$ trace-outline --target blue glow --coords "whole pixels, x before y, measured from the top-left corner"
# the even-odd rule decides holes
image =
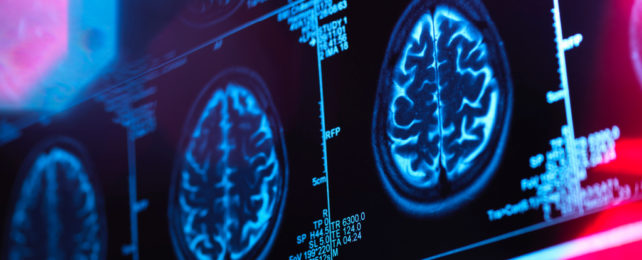
[[[33,161],[28,161],[30,165],[23,179],[16,197],[15,204],[8,235],[8,259],[106,259],[106,237],[105,216],[101,207],[100,200],[91,181],[86,166],[80,158],[62,147],[69,145],[61,142],[61,146],[51,146],[43,151],[39,150],[37,155]]]
[[[274,111],[266,95],[253,91],[264,91],[260,79],[255,80],[256,86],[247,86],[253,83],[242,79],[225,79],[220,82],[216,80],[212,85],[214,89],[205,106],[199,113],[196,123],[189,135],[179,174],[173,187],[170,211],[170,220],[174,226],[173,237],[180,258],[215,259],[235,259],[256,258],[268,251],[277,230],[287,188],[287,167],[283,147],[281,143],[281,127],[275,117],[269,113]],[[236,71],[226,73],[251,78],[257,76],[243,69],[239,75]]]
[[[0,146],[10,142],[17,139],[21,136],[21,132],[19,128],[16,126],[6,121],[0,120]]]
[[[379,171],[390,194],[403,211],[417,215],[436,215],[454,209],[481,189],[492,174],[502,152],[510,115],[512,86],[508,78],[507,65],[498,36],[484,34],[481,29],[476,27],[479,21],[470,22],[467,15],[448,5],[441,4],[431,7],[419,6],[420,2],[415,1],[407,10],[393,34],[387,60],[384,64],[397,64],[392,68],[383,67],[373,128],[373,143],[379,166]],[[495,31],[487,15],[477,15],[485,18],[484,25]]]
[[[118,40],[117,36],[118,20],[118,0],[93,1],[89,0],[69,0],[69,38],[66,56],[49,74],[41,83],[42,92],[32,98],[32,107],[48,110],[58,111],[64,109],[69,102],[89,84],[100,75],[114,59],[118,52]]]

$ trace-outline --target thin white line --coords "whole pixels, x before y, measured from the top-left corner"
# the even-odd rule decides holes
[[[572,109],[570,97],[566,62],[565,55],[565,51],[562,45],[564,40],[561,22],[561,11],[559,5],[559,0],[553,0],[554,6],[553,10],[556,36],[557,53],[558,57],[560,73],[560,79],[565,98],[564,99],[568,132],[568,136],[566,141],[568,156],[572,172],[578,170],[575,158],[575,146],[574,123],[572,115]]]
[[[322,69],[322,65],[320,44],[319,21],[318,16],[316,11],[319,0],[314,0],[314,17],[316,25],[316,49],[317,55],[318,75],[319,79],[320,101],[320,110],[322,142],[323,151],[323,155],[324,169],[326,180],[326,187],[327,209],[328,229],[331,237],[332,231],[332,223],[331,214],[330,199],[329,176],[328,166],[327,147],[327,141],[325,137],[326,127],[325,117],[324,98],[323,84]],[[331,260],[333,259],[332,253],[335,246],[332,246],[330,251],[328,252],[329,258]],[[332,241],[329,245],[333,245]]]

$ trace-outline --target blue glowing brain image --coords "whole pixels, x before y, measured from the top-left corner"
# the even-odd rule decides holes
[[[7,241],[7,259],[106,259],[106,223],[101,194],[96,190],[86,163],[81,156],[67,140],[48,145],[31,156],[32,160],[27,160],[26,171],[22,173],[20,184],[14,195],[15,203],[10,220]]]
[[[186,259],[253,259],[265,257],[277,232],[285,199],[288,174],[281,127],[264,83],[255,73],[245,69],[232,69],[222,73],[212,81],[203,96],[207,102],[197,104],[188,123],[184,151],[179,159],[179,169],[176,173],[170,200],[170,217],[174,242],[179,257]]]
[[[442,215],[457,208],[470,199],[483,187],[494,172],[503,149],[507,131],[512,99],[512,87],[502,43],[485,9],[478,1],[415,1],[405,12],[392,36],[380,78],[373,123],[373,145],[381,177],[388,192],[403,211],[415,215],[428,216]]]

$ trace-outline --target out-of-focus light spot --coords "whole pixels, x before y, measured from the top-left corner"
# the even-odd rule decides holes
[[[520,260],[531,259],[583,259],[594,253],[609,250],[615,254],[615,248],[619,248],[625,245],[637,242],[642,241],[642,221],[634,223],[623,225],[619,227],[603,232],[587,236],[528,254],[515,258]],[[628,255],[628,260],[635,256],[640,257],[637,252],[633,255]],[[618,253],[617,255],[622,255]]]
[[[642,245],[642,222],[642,203],[637,203],[632,203],[619,206],[614,206],[610,209],[602,212],[587,226],[583,230],[579,237],[588,237],[601,232],[608,233],[614,230],[622,230],[628,228],[630,231],[619,234],[617,238],[620,242],[609,247],[602,246],[597,250],[591,250],[591,252],[570,259],[580,259],[584,260],[591,259],[639,259],[639,252]],[[606,243],[610,240],[605,240],[600,243]]]
[[[0,76],[0,109],[61,110],[80,93],[83,89],[97,78],[114,59],[117,53],[118,0],[104,0],[100,1],[84,0],[1,0],[0,5]]]
[[[601,212],[586,226],[578,234],[577,239],[537,251],[515,258],[520,260],[529,259],[580,259],[584,260],[589,259],[639,259],[639,252],[642,245],[642,202],[635,202],[619,205],[613,205],[608,209]]]
[[[635,242],[624,245],[611,248],[604,250],[581,256],[577,258],[573,258],[573,260],[592,260],[615,259],[621,260],[634,259],[640,259],[640,248],[642,248],[642,240]]]
[[[0,108],[21,107],[33,91],[38,82],[65,53],[67,49],[68,39],[68,0],[2,0],[0,6]]]
[[[636,203],[631,203],[617,206],[613,206],[609,209],[600,213],[593,221],[582,230],[580,237],[590,235],[599,232],[617,227],[624,224],[642,221],[642,205],[641,201]],[[640,233],[642,234],[642,229],[640,229]]]

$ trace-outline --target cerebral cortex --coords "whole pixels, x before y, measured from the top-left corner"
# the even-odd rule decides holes
[[[498,161],[503,151],[512,104],[512,86],[503,44],[484,6],[478,1],[415,0],[408,7],[396,26],[390,41],[380,76],[374,113],[372,137],[374,153],[380,176],[388,193],[399,208],[412,215],[433,216],[444,214],[467,202],[484,187],[496,169]]]
[[[184,164],[180,173],[180,189],[178,193],[180,222],[185,241],[191,256],[196,259],[232,259],[253,258],[252,251],[269,237],[275,221],[279,204],[282,198],[284,168],[277,155],[275,127],[255,94],[241,84],[230,82],[225,87],[216,89],[202,112],[192,133],[184,155]]]
[[[104,225],[104,216],[99,209],[97,201],[97,195],[89,179],[86,167],[78,157],[61,148],[54,148],[39,155],[30,168],[19,191],[11,221],[11,225],[8,238],[8,259],[104,259],[106,251],[104,237],[106,231]]]
[[[488,50],[482,34],[468,21],[454,9],[444,6],[438,6],[433,14],[425,14],[415,25],[395,69],[392,84],[387,133],[392,141],[392,149],[395,164],[410,183],[422,187],[436,186],[442,167],[448,180],[456,179],[477,162],[478,157],[484,153],[492,133],[498,104],[499,91],[493,70],[488,60]]]

